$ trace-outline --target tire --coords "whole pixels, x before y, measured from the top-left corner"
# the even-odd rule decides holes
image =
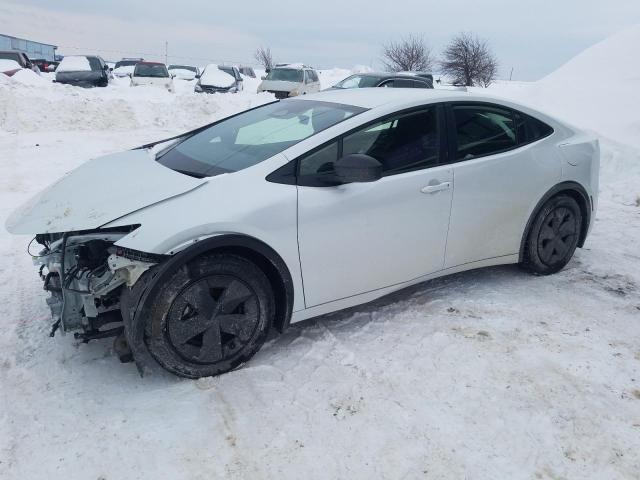
[[[145,342],[151,354],[161,366],[170,372],[182,377],[197,378],[222,374],[234,369],[248,361],[264,344],[273,321],[275,309],[274,297],[271,286],[265,274],[253,263],[242,257],[229,254],[205,254],[192,260],[172,273],[147,301],[150,306],[147,318],[140,318],[145,324]]]
[[[529,231],[524,247],[522,266],[527,270],[537,275],[547,275],[555,273],[563,269],[573,256],[581,234],[582,226],[582,215],[581,210],[576,200],[569,196],[560,194],[547,201],[536,215]]]

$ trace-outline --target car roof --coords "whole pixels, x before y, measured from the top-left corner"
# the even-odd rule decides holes
[[[429,78],[420,74],[411,72],[364,72],[351,75],[352,76],[372,77],[381,79],[402,78],[417,80],[424,80]]]
[[[145,61],[141,61],[137,63],[139,64],[148,65],[165,65],[164,63],[160,62]]]
[[[272,68],[275,69],[294,69],[298,70],[309,69],[313,69],[313,68],[304,64],[300,63],[284,63],[282,64],[277,64]]]
[[[376,87],[372,88],[339,89],[327,90],[314,94],[310,94],[303,97],[294,97],[293,100],[314,100],[355,106],[370,109],[390,104],[395,104],[399,106],[416,101],[432,102],[447,101],[488,101],[503,104],[511,103],[502,99],[493,97],[480,93],[450,90],[405,88],[383,88]]]

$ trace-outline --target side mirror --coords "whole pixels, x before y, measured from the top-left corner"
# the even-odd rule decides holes
[[[201,74],[196,74],[195,77],[196,79],[200,79],[201,78]]]
[[[127,76],[130,78],[132,78],[133,74],[132,73],[128,73]]]
[[[335,173],[339,180],[345,183],[356,183],[373,182],[379,180],[382,176],[383,167],[379,161],[369,155],[361,154],[348,154],[337,160],[334,166]]]
[[[261,80],[265,80],[266,78],[266,76],[261,76]]]

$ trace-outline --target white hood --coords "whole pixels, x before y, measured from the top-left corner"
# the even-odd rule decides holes
[[[198,179],[178,173],[157,163],[152,154],[146,150],[131,150],[90,160],[60,179],[13,212],[6,222],[6,229],[13,234],[32,234],[51,233],[95,229],[122,216],[166,199],[185,193],[206,182],[206,179]]]

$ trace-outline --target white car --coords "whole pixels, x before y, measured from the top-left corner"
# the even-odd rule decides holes
[[[135,65],[134,71],[131,76],[130,86],[134,87],[135,86],[148,85],[166,88],[170,92],[174,92],[173,76],[169,72],[165,64],[156,62],[140,62]]]
[[[278,65],[270,70],[266,76],[262,77],[262,81],[258,87],[257,92],[269,92],[274,94],[277,99],[280,99],[319,92],[320,90],[320,82],[319,77],[316,71],[310,67],[300,64],[285,64],[283,65]]]
[[[544,275],[560,271],[584,243],[596,213],[600,146],[595,138],[553,118],[517,104],[477,94],[426,89],[355,89],[333,91],[270,103],[158,143],[88,161],[19,208],[7,219],[6,228],[14,234],[33,234],[42,251],[31,251],[43,277],[55,323],[66,331],[77,330],[84,341],[117,334],[118,353],[134,358],[142,370],[156,362],[175,374],[193,378],[224,373],[249,360],[263,344],[270,329],[284,331],[290,323],[361,304],[416,283],[457,272],[494,265],[518,263],[531,272]]]
[[[193,66],[172,64],[168,66],[169,73],[173,75],[175,79],[186,80],[194,80],[200,73],[198,68]]]

